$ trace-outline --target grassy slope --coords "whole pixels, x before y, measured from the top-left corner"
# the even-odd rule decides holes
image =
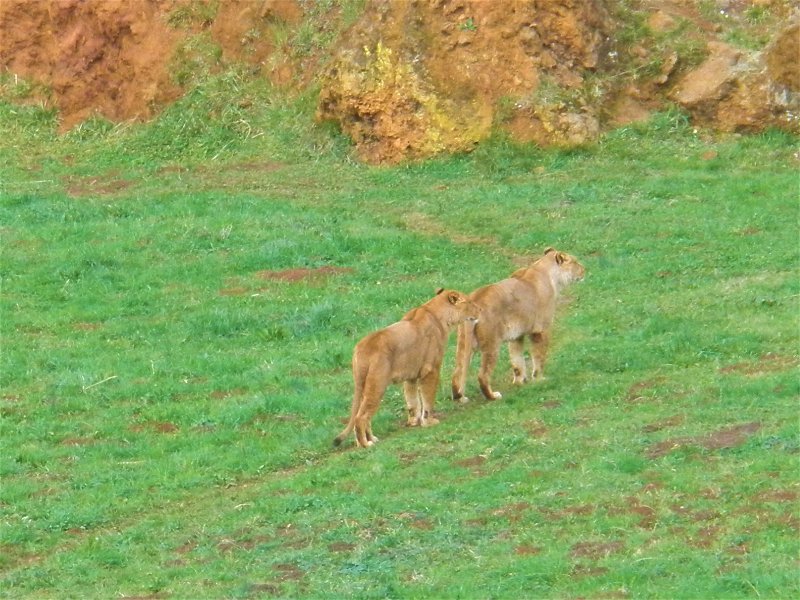
[[[713,141],[694,134],[679,115],[662,115],[645,129],[621,129],[591,149],[569,153],[518,148],[497,140],[470,156],[387,170],[356,166],[337,137],[308,129],[295,109],[258,96],[260,109],[235,111],[212,125],[194,118],[220,99],[202,87],[150,126],[126,128],[95,122],[64,138],[55,138],[51,119],[40,111],[1,106],[2,232],[2,455],[0,591],[4,596],[309,597],[500,597],[585,596],[684,597],[793,596],[800,591],[797,578],[798,190],[795,140],[779,135]],[[329,448],[349,407],[351,348],[360,336],[395,319],[443,285],[466,290],[502,277],[550,244],[583,258],[589,277],[570,290],[560,314],[547,382],[511,390],[505,361],[495,375],[504,401],[455,406],[446,399],[453,349],[448,352],[440,396],[441,426],[424,430],[403,429],[400,389],[390,389],[374,426],[382,442],[370,452]],[[325,267],[342,269],[292,281],[276,279],[273,272]]]

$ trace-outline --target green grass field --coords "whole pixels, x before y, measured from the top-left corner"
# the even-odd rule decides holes
[[[227,103],[214,87],[200,87],[151,124],[115,126],[97,119],[59,138],[52,113],[0,103],[2,412],[0,595],[10,598],[740,598],[791,598],[800,594],[798,571],[799,214],[797,139],[779,133],[718,139],[693,131],[680,113],[659,114],[649,125],[618,130],[590,148],[568,152],[515,146],[498,137],[467,156],[390,169],[357,165],[337,133],[310,127],[312,108],[268,101],[268,90],[252,90],[258,109]],[[352,388],[349,361],[354,342],[429,298],[439,285],[467,291],[499,279],[539,255],[547,245],[578,255],[588,270],[586,280],[570,287],[559,310],[547,381],[513,389],[505,353],[494,376],[503,401],[479,401],[474,361],[468,391],[475,401],[460,407],[447,398],[455,345],[449,346],[437,401],[439,427],[405,429],[401,389],[391,387],[373,424],[381,443],[368,451],[330,446],[348,413]],[[229,107],[214,124],[199,118],[214,104]]]

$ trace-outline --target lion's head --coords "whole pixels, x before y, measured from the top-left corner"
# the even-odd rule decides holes
[[[559,281],[563,286],[573,282],[582,280],[585,275],[585,267],[573,256],[564,252],[562,252],[550,247],[545,250],[545,259],[552,259],[557,267],[557,274]]]

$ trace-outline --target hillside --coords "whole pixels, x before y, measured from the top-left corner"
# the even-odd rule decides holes
[[[317,120],[333,122],[352,139],[362,160],[380,164],[468,150],[500,129],[515,139],[543,145],[573,146],[596,140],[601,133],[676,104],[689,113],[697,126],[724,131],[753,132],[775,127],[798,133],[800,108],[800,15],[791,0],[717,0],[701,3],[678,0],[510,0],[501,3],[478,0],[329,0],[322,3],[298,0],[183,0],[124,2],[109,0],[90,2],[6,0],[0,4],[0,64],[4,71],[0,92],[3,98],[57,108],[61,131],[67,131],[96,114],[114,122],[151,119],[209,75],[234,70],[274,86],[272,95],[290,98],[310,93],[317,97]]]

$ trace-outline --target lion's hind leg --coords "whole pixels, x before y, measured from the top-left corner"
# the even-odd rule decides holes
[[[513,374],[513,384],[517,385],[522,384],[527,382],[526,364],[523,352],[524,352],[524,337],[522,337],[510,341],[508,345],[509,353]]]
[[[496,400],[502,398],[502,393],[492,390],[490,381],[497,362],[499,351],[499,342],[496,340],[487,340],[487,343],[483,344],[479,374],[478,379],[481,390],[485,398],[489,400]]]
[[[460,324],[457,331],[457,345],[455,369],[451,381],[452,399],[457,402],[461,403],[465,403],[470,400],[464,395],[468,371],[471,358],[476,346],[475,339],[475,323],[467,321]]]
[[[530,333],[530,337],[532,344],[532,379],[537,380],[544,380],[544,368],[549,347],[550,335],[549,331]]]
[[[369,447],[378,441],[372,432],[371,421],[378,409],[382,398],[388,385],[388,373],[383,369],[370,369],[364,382],[362,399],[355,420],[355,430],[357,442],[360,447]]]
[[[407,426],[412,427],[420,425],[422,420],[422,402],[420,396],[420,388],[418,380],[408,380],[403,382],[404,395],[407,411]]]
[[[440,421],[433,416],[433,411],[436,393],[438,386],[440,374],[439,367],[437,367],[421,379],[419,387],[423,406],[420,424],[424,427],[435,425]]]

